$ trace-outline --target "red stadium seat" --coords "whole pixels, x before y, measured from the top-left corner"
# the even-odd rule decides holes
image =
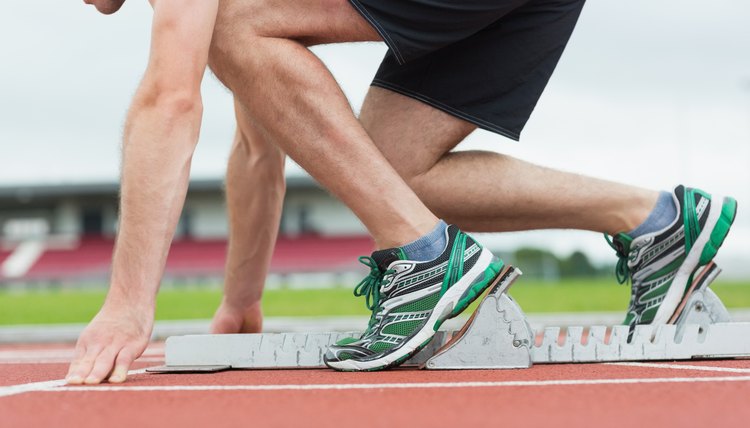
[[[0,249],[0,265],[10,256],[11,252],[12,251]]]
[[[29,279],[57,279],[97,277],[105,277],[109,271],[114,240],[100,237],[83,237],[75,249],[52,249],[45,251],[25,276]]]
[[[271,264],[271,271],[277,273],[308,272],[344,272],[358,269],[357,257],[371,253],[374,247],[373,241],[367,236],[337,237],[324,237],[323,236],[279,237]],[[114,240],[110,238],[88,236],[82,238],[74,249],[51,249],[44,252],[24,277],[29,280],[61,280],[106,278],[110,268]],[[226,255],[226,240],[194,240],[188,239],[175,241],[171,248],[166,267],[166,277],[222,276]],[[0,262],[9,256],[9,252],[0,252]]]

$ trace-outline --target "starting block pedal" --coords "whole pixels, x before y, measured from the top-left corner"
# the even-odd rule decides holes
[[[627,326],[560,327],[549,327],[534,333],[520,307],[508,294],[508,289],[521,274],[520,270],[508,266],[460,331],[439,331],[429,345],[403,365],[435,370],[446,369],[494,369],[527,368],[534,364],[664,360],[750,358],[750,322],[732,322],[728,312],[719,298],[710,290],[709,285],[721,272],[715,264],[709,263],[696,278],[688,298],[680,304],[671,324],[656,326],[638,325],[631,336]],[[323,356],[329,346],[346,337],[359,337],[359,332],[342,333],[280,333],[174,336],[167,339],[165,347],[165,365],[146,370],[153,373],[210,372],[231,369],[304,369],[324,367]]]

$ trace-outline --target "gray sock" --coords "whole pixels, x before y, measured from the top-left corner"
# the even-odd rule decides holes
[[[401,247],[407,259],[414,261],[427,261],[435,259],[443,253],[447,242],[445,232],[447,225],[442,219],[431,232],[412,242]]]
[[[658,231],[663,229],[673,222],[677,214],[677,209],[671,192],[662,191],[659,196],[656,205],[645,221],[633,230],[627,233],[632,239],[646,234]]]

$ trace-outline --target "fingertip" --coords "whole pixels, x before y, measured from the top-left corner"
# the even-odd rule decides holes
[[[83,383],[83,379],[79,376],[77,375],[70,375],[65,378],[67,384],[72,385],[79,385]]]
[[[97,378],[93,376],[90,376],[86,378],[84,382],[87,385],[93,385],[101,383],[99,382],[101,381]]]
[[[126,379],[127,378],[123,375],[119,374],[114,374],[107,380],[111,383],[123,383]]]
[[[120,367],[116,367],[109,379],[107,380],[111,383],[121,383],[125,381],[127,377],[127,369]]]

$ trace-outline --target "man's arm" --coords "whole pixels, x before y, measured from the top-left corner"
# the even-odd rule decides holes
[[[109,292],[102,308],[79,338],[74,359],[67,377],[69,383],[99,383],[108,376],[111,382],[124,382],[131,363],[145,350],[152,329],[156,295],[172,237],[182,209],[187,188],[191,158],[198,139],[202,112],[200,85],[205,70],[219,0],[152,0],[154,12],[151,50],[147,70],[134,98],[126,122],[123,149],[120,222],[113,260],[113,270]]]
[[[211,327],[212,333],[256,333],[261,331],[262,325],[261,297],[279,227],[285,190],[284,169],[285,154],[258,130],[243,107],[235,100],[235,110],[238,127],[227,169],[226,184],[226,204],[228,212],[230,233],[224,282],[224,298],[214,317]]]

